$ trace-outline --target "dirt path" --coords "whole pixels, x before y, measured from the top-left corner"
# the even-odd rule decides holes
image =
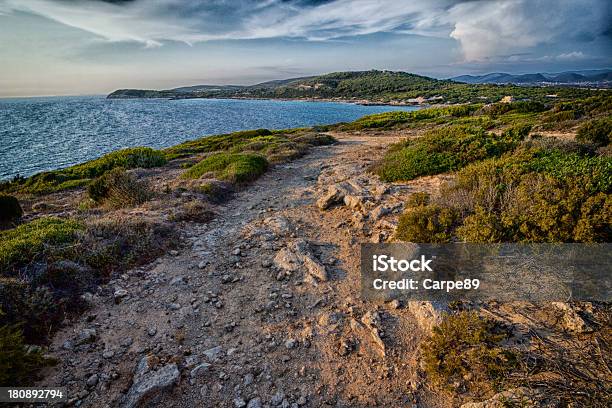
[[[191,224],[183,233],[186,245],[147,266],[134,269],[106,285],[88,299],[94,307],[76,323],[57,334],[51,351],[62,361],[43,382],[48,385],[65,385],[73,403],[82,406],[120,406],[145,400],[150,406],[177,407],[247,407],[282,406],[384,407],[445,406],[422,385],[416,364],[417,345],[423,335],[409,311],[397,305],[373,304],[359,300],[359,243],[382,240],[390,234],[404,199],[413,189],[429,189],[438,181],[420,181],[420,186],[382,184],[364,171],[383,152],[383,147],[399,138],[337,135],[341,142],[333,146],[314,148],[306,157],[276,167],[217,209],[218,215],[209,224]],[[329,184],[349,182],[372,198],[361,207],[342,206],[323,211],[313,204]],[[282,256],[297,247],[306,248],[307,255],[325,267],[329,280],[314,279],[301,264],[294,268],[284,266]]]

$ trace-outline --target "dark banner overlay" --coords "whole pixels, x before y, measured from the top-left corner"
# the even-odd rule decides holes
[[[445,244],[421,244],[400,243],[396,244],[361,244],[361,277],[362,295],[365,299],[386,301],[390,299],[440,301],[525,301],[538,302],[575,300],[592,301],[610,301],[612,284],[612,244],[467,244],[463,243]]]

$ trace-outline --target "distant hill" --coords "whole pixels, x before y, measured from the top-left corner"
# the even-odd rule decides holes
[[[450,84],[451,82],[403,72],[379,71],[367,71],[340,72],[317,76],[295,78],[280,80],[275,80],[247,86],[225,85],[198,85],[157,91],[153,90],[121,89],[110,94],[108,98],[149,98],[153,97],[170,98],[199,97],[252,97],[275,98],[344,98],[364,99],[405,92],[434,89],[441,84]]]
[[[524,74],[492,73],[478,76],[474,75],[464,75],[450,78],[452,81],[471,84],[509,84],[532,85],[558,84],[569,85],[591,84],[595,86],[609,87],[612,80],[612,70],[591,70],[589,71],[570,71],[558,73],[540,73]]]
[[[195,98],[286,99],[306,99],[335,100],[369,104],[427,104],[481,102],[496,102],[509,95],[519,99],[545,99],[550,94],[575,96],[580,93],[586,94],[586,90],[551,87],[530,86],[542,84],[549,80],[549,74],[535,74],[513,75],[502,73],[495,73],[477,77],[468,75],[454,78],[450,80],[442,80],[405,72],[372,70],[361,71],[338,72],[322,75],[269,81],[253,85],[195,85],[163,90],[119,89],[107,96],[112,99],[133,98],[156,98],[179,99]],[[602,75],[606,72],[589,72],[588,75]]]

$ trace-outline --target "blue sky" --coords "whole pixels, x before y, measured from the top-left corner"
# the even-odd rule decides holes
[[[444,78],[467,73],[556,71],[612,67],[612,2],[608,0],[238,0],[0,0],[0,96],[88,94],[107,93],[118,88],[132,87],[157,89],[201,83],[248,84],[269,80],[345,70],[392,69]]]

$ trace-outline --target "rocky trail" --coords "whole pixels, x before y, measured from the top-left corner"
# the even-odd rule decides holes
[[[76,322],[57,333],[50,352],[61,362],[47,373],[44,384],[67,387],[71,404],[84,407],[147,406],[172,407],[445,407],[441,395],[432,395],[421,379],[416,358],[423,325],[433,320],[400,303],[378,304],[362,301],[359,292],[359,243],[380,242],[391,235],[406,196],[414,191],[435,189],[441,178],[423,178],[414,183],[386,185],[365,171],[384,151],[384,147],[401,136],[338,135],[337,145],[313,148],[305,157],[274,168],[216,209],[217,216],[207,224],[189,224],[183,232],[182,246],[146,266],[130,270],[87,296],[92,307]]]

